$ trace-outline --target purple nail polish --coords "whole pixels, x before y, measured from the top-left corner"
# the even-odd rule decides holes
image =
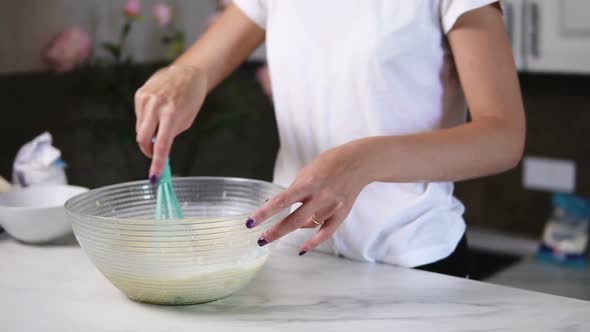
[[[252,218],[248,218],[246,222],[246,227],[249,228],[249,229],[254,227],[255,225],[255,220]]]
[[[307,252],[308,251],[300,251],[298,255],[301,256],[305,255]]]
[[[151,184],[156,184],[158,180],[158,177],[154,174],[150,176],[149,180]]]
[[[262,247],[268,244],[267,240],[263,238],[260,238],[257,242],[260,247]]]

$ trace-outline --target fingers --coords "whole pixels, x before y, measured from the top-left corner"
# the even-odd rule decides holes
[[[143,93],[141,89],[140,87],[140,89],[136,91],[134,98],[134,107],[136,118],[136,134],[139,130],[140,125],[142,122],[143,116],[144,110],[145,112],[145,107],[144,107],[147,100],[143,97]]]
[[[135,94],[135,104],[137,140],[139,147],[145,155],[152,158],[149,175],[151,180],[156,181],[161,174],[170,151],[172,143],[176,135],[190,127],[202,105],[207,91],[207,77],[205,72],[188,66],[179,66],[175,65],[159,69]],[[153,136],[158,136],[155,145],[152,141]]]
[[[300,228],[315,228],[322,225],[334,212],[335,211],[335,207],[330,207],[320,210],[316,210]]]
[[[136,140],[142,152],[145,155],[149,157],[147,150],[148,150],[139,134],[143,122],[144,114],[146,110],[146,104],[148,100],[144,95],[141,88],[135,93],[134,101],[136,120]]]
[[[336,214],[324,222],[318,231],[308,240],[301,245],[299,254],[300,256],[314,249],[323,242],[330,238],[345,218],[339,214]]]
[[[295,230],[299,228],[302,224],[306,222],[312,214],[313,214],[317,207],[311,200],[310,202],[306,202],[284,219],[261,235],[259,242],[259,244],[263,245],[270,243]]]
[[[167,159],[169,155],[174,138],[174,131],[172,119],[169,112],[165,110],[160,114],[160,121],[156,141],[153,147],[153,155],[150,170],[150,179],[154,178],[159,178],[165,165]]]
[[[150,179],[155,182],[160,177],[166,161],[170,153],[172,143],[176,134],[175,127],[170,106],[163,103],[160,98],[153,96],[146,96],[138,92],[136,99],[136,107],[141,108],[136,111],[138,119],[136,125],[137,135],[136,139],[142,152],[147,156],[152,158],[149,174]],[[152,141],[155,136],[157,138],[155,144]]]
[[[262,234],[258,242],[261,247],[270,243],[299,228],[314,228],[320,226],[319,231],[310,239],[302,245],[300,255],[304,254],[308,251],[313,249],[332,235],[345,218],[350,209],[343,208],[343,204],[337,200],[330,199],[326,199],[326,195],[314,195],[309,187],[304,186],[292,187],[277,195],[268,201],[247,220],[246,225],[249,229],[264,221],[289,206],[298,202],[302,202],[302,205],[283,220]]]
[[[143,109],[140,122],[138,122],[137,132],[137,136],[136,138],[142,152],[148,157],[152,157],[153,153],[153,148],[152,139],[155,135],[159,120],[159,116],[158,103],[156,98],[148,98],[144,105]]]
[[[322,225],[324,221],[324,219],[316,217],[315,214],[311,216],[300,228],[307,228],[305,229],[311,228],[315,228]],[[315,223],[314,221],[315,219]]]
[[[285,209],[298,202],[302,202],[306,196],[305,190],[302,187],[292,186],[286,190],[278,194],[266,202],[262,207],[255,211],[252,215],[246,222],[246,227],[251,228],[260,224],[277,213]]]

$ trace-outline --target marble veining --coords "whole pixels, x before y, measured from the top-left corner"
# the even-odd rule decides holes
[[[108,282],[92,265],[78,246],[32,247],[17,243],[3,236],[0,240],[0,331],[127,331],[335,331],[412,331],[590,331],[590,302],[582,301],[390,266],[360,263],[321,254],[310,253],[302,257],[298,256],[295,248],[277,247],[269,261],[260,273],[245,289],[230,297],[207,304],[179,307],[160,306],[137,303],[128,299]]]

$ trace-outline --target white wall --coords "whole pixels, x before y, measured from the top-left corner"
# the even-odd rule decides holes
[[[53,37],[62,30],[71,26],[80,26],[90,34],[94,41],[95,47],[105,40],[116,40],[123,21],[122,10],[125,0],[0,0],[0,73],[35,71],[47,69],[41,59],[44,48]],[[155,0],[142,0],[144,19],[135,25],[135,30],[131,33],[129,46],[135,59],[143,61],[162,58],[163,50],[159,43],[160,32],[151,18],[151,6],[158,1]],[[215,10],[215,0],[163,0],[175,8],[174,23],[185,30],[190,43],[203,31],[207,16]]]

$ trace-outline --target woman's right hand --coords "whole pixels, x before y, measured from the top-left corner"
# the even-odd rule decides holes
[[[161,174],[175,137],[190,127],[201,107],[207,93],[219,83],[252,53],[263,42],[266,32],[234,5],[230,5],[213,25],[182,55],[172,65],[157,72],[136,92],[135,100],[137,141],[143,153],[152,159],[149,175],[151,181],[155,182]],[[156,137],[155,146],[152,142],[153,137]]]
[[[142,152],[152,159],[149,175],[152,182],[156,182],[161,174],[171,149],[172,144],[176,136],[190,127],[202,105],[207,92],[207,78],[205,72],[195,67],[184,65],[172,65],[158,71],[136,92],[135,99],[136,127],[136,138]],[[151,140],[156,137],[155,145]]]

